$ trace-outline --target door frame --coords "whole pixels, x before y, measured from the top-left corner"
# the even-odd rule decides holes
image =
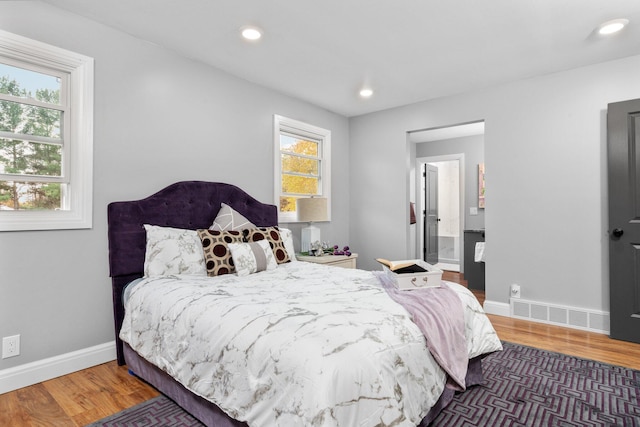
[[[425,185],[423,194],[423,198],[425,206],[422,217],[423,221],[423,246],[420,259],[430,264],[438,264],[439,260],[439,235],[440,237],[439,224],[440,220],[438,211],[439,201],[439,183],[440,169],[432,163],[424,163],[422,171],[423,181]],[[435,234],[435,244],[433,236]],[[435,194],[431,194],[432,190]]]
[[[459,161],[459,204],[460,212],[459,216],[460,226],[460,244],[462,249],[464,246],[464,237],[465,213],[466,209],[465,202],[465,153],[457,153],[451,154],[416,158],[415,170],[420,172],[415,174],[416,181],[415,184],[416,215],[420,218],[416,222],[416,244],[415,253],[421,258],[423,254],[422,250],[424,246],[424,227],[425,191],[423,187],[423,177],[422,175],[423,165],[427,163],[449,161]],[[463,273],[464,265],[464,251],[460,250],[460,272]]]

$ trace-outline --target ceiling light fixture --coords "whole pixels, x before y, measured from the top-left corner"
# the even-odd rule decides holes
[[[248,40],[254,41],[260,39],[262,36],[262,31],[259,29],[255,27],[244,27],[242,28],[241,29],[241,33],[244,38]]]
[[[373,94],[373,90],[369,88],[363,88],[365,89],[361,89],[359,93],[361,97],[366,98],[368,98],[372,96]]]
[[[621,31],[630,21],[626,19],[615,19],[602,23],[598,28],[598,33],[602,35],[607,35],[615,33]]]

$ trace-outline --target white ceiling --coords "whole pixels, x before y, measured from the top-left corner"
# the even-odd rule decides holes
[[[235,75],[349,117],[453,94],[633,55],[640,54],[640,0],[263,0],[42,0],[48,3],[100,22]],[[618,18],[630,19],[630,26],[607,40],[593,31],[601,22]],[[250,44],[239,37],[239,28],[253,24],[264,30],[264,38]],[[376,92],[370,99],[361,99],[357,93],[365,84]]]

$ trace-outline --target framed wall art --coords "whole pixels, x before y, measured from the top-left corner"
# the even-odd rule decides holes
[[[478,168],[478,198],[479,196],[478,205],[479,208],[485,208],[485,167],[484,163],[479,163]]]

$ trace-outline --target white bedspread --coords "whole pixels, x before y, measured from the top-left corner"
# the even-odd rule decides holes
[[[423,335],[404,309],[389,297],[372,272],[297,262],[281,265],[275,270],[242,277],[228,275],[212,278],[200,276],[176,276],[144,279],[130,293],[120,337],[143,357],[168,373],[193,392],[215,403],[232,417],[254,426],[416,426],[438,399],[446,384],[446,375],[428,352]],[[467,289],[455,284],[447,284],[457,292],[465,309],[465,321],[469,358],[501,349],[501,344],[478,302]]]

